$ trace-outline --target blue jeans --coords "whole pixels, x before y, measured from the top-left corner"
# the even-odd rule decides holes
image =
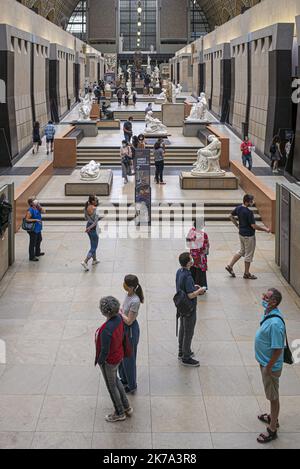
[[[90,241],[91,246],[89,251],[87,257],[88,260],[92,258],[95,260],[96,258],[96,252],[98,247],[99,241],[99,237],[97,232],[96,229],[94,229],[90,231],[89,230],[88,234]]]
[[[137,320],[129,327],[125,325],[125,329],[128,334],[132,349],[133,352],[131,358],[124,358],[123,362],[119,365],[119,373],[122,383],[128,386],[129,389],[132,390],[136,389],[137,385],[137,374],[136,367],[137,349],[139,341],[140,333],[140,329]]]
[[[250,172],[252,169],[253,164],[252,159],[252,155],[250,154],[248,155],[242,155],[242,158],[243,164],[246,168],[248,164],[248,168]]]
[[[131,142],[132,134],[129,134],[124,132],[124,140],[128,143],[130,143]]]

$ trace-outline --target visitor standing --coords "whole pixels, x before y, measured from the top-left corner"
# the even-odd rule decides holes
[[[33,128],[33,148],[32,152],[34,155],[36,151],[37,154],[42,143],[40,133],[40,124],[39,122],[35,122]]]
[[[270,149],[271,167],[274,173],[277,173],[280,160],[282,159],[282,156],[280,148],[280,138],[279,136],[275,136],[273,139]]]
[[[32,232],[28,232],[30,238],[29,249],[29,260],[33,262],[39,261],[39,257],[46,255],[42,251],[41,253],[42,233],[43,226],[42,221],[42,214],[44,210],[39,203],[34,197],[28,198],[28,205],[29,207],[26,214],[26,221],[30,223],[34,223],[34,228]]]
[[[136,106],[137,100],[137,92],[135,91],[133,91],[133,105]]]
[[[131,140],[133,133],[132,126],[133,118],[134,117],[130,116],[127,121],[125,121],[123,128],[124,135],[124,139],[129,143],[131,142]]]
[[[119,87],[116,94],[117,94],[118,105],[120,106],[122,105],[123,93],[123,89],[120,87]]]
[[[139,136],[138,134],[138,148],[141,149],[145,149],[145,138],[144,134],[140,134]]]
[[[152,105],[152,103],[148,103],[147,107],[145,109],[145,115],[147,115],[149,111],[153,112]]]
[[[100,300],[100,310],[107,321],[96,331],[95,338],[96,351],[95,366],[98,364],[100,368],[108,391],[114,407],[114,413],[110,414],[105,417],[106,421],[112,423],[126,420],[126,416],[131,416],[133,412],[125,392],[123,385],[118,377],[118,369],[124,357],[123,338],[124,340],[124,323],[119,313],[120,307],[119,301],[113,297],[105,297]]]
[[[99,217],[97,212],[97,208],[99,204],[98,199],[95,195],[91,195],[85,205],[84,213],[86,222],[87,222],[86,229],[90,242],[90,249],[85,260],[81,264],[85,271],[89,271],[88,262],[93,258],[92,265],[97,265],[100,261],[98,260],[96,255],[99,242],[99,236],[100,232],[99,225]]]
[[[128,184],[128,176],[131,175],[132,153],[131,147],[129,143],[125,140],[122,140],[122,145],[120,149],[120,153],[122,169],[122,177],[124,180],[124,184]]]
[[[156,142],[154,146],[154,158],[156,170],[155,173],[155,178],[156,184],[166,185],[164,184],[166,184],[163,179],[164,163],[164,156],[165,152],[164,151],[161,147],[159,143],[160,142]]]
[[[244,256],[245,266],[244,279],[257,280],[256,276],[250,273],[250,266],[253,261],[256,245],[256,237],[255,235],[256,231],[260,231],[270,233],[270,229],[256,224],[254,214],[250,209],[254,204],[254,198],[251,194],[246,194],[243,199],[243,204],[234,209],[230,216],[231,221],[236,225],[239,230],[240,246],[240,250],[233,258],[230,264],[225,269],[229,272],[232,277],[236,277],[233,268],[236,263]]]
[[[177,271],[176,278],[176,291],[183,294],[185,298],[184,305],[177,309],[177,318],[180,318],[179,343],[179,351],[178,358],[184,366],[199,367],[200,365],[199,361],[192,358],[194,354],[191,350],[191,345],[195,330],[197,310],[197,296],[205,294],[205,290],[198,285],[195,284],[190,270],[193,265],[193,259],[188,251],[179,256],[179,261],[181,268]]]
[[[129,92],[126,88],[125,93],[124,100],[125,106],[128,106],[129,104]]]
[[[264,316],[259,329],[256,334],[255,341],[255,351],[256,359],[260,367],[266,398],[270,403],[271,410],[269,414],[265,414],[258,416],[259,420],[268,425],[266,434],[262,433],[257,439],[258,443],[265,444],[277,439],[277,431],[279,427],[280,398],[279,397],[279,384],[284,362],[284,353],[286,334],[285,324],[279,306],[282,300],[282,295],[277,289],[271,288],[263,296],[262,301],[262,305],[264,309]]]
[[[249,171],[252,171],[253,164],[252,155],[252,147],[253,147],[252,143],[249,139],[247,135],[241,145],[242,157],[243,166],[248,167]]]
[[[52,121],[50,120],[45,128],[46,144],[47,155],[49,155],[49,148],[52,154],[54,147],[54,139],[56,131]]]
[[[197,229],[197,225],[196,220],[193,226],[189,232],[187,238],[187,244],[190,249],[190,253],[193,259],[193,265],[191,268],[191,273],[194,281],[196,285],[199,285],[207,290],[207,274],[208,266],[207,257],[209,253],[209,239],[207,233],[202,229]]]
[[[119,372],[122,383],[124,384],[126,393],[134,393],[137,388],[137,372],[136,365],[138,342],[139,344],[140,330],[137,319],[140,307],[144,302],[144,296],[142,288],[139,283],[139,279],[134,275],[126,275],[123,286],[126,292],[127,293],[122,307],[121,312],[125,326],[125,331],[128,335],[131,344],[132,352],[131,357],[125,357],[119,368]]]

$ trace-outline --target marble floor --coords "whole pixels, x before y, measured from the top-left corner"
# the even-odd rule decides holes
[[[237,279],[229,278],[223,268],[237,248],[238,237],[234,227],[228,225],[221,227],[208,227],[211,249],[209,258],[208,293],[198,301],[198,318],[193,345],[196,356],[201,362],[200,369],[186,369],[178,363],[175,330],[175,314],[172,302],[178,254],[186,249],[184,239],[102,239],[100,245],[100,264],[88,273],[82,272],[79,263],[89,246],[82,227],[61,227],[58,232],[44,231],[45,256],[37,265],[27,262],[28,236],[20,231],[16,238],[16,262],[0,284],[0,336],[7,346],[7,365],[0,365],[0,448],[190,448],[258,448],[256,437],[265,427],[256,419],[257,413],[267,411],[259,370],[253,355],[253,339],[262,314],[260,302],[261,293],[268,287],[277,287],[283,292],[282,310],[286,317],[290,341],[300,338],[300,300],[283,279],[274,261],[274,236],[262,233],[258,234],[258,247],[253,271],[260,277],[257,282],[249,283],[241,278],[242,264],[237,266]],[[123,278],[128,272],[137,274],[144,289],[146,301],[140,312],[141,339],[138,354],[138,392],[130,398],[135,413],[123,423],[107,424],[103,418],[111,409],[111,403],[98,368],[94,368],[94,332],[102,323],[97,303],[103,295],[114,295],[122,301],[124,294],[122,288]],[[285,367],[281,383],[281,426],[279,439],[267,448],[300,448],[300,365]]]

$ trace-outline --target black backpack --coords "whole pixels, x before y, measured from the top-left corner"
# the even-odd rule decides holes
[[[294,362],[291,350],[290,350],[288,341],[286,329],[286,325],[284,319],[278,315],[275,314],[271,315],[273,314],[269,315],[260,323],[261,327],[267,320],[278,317],[283,323],[285,327],[286,346],[284,349],[284,363],[289,364],[287,365],[292,365],[295,363]]]
[[[176,309],[177,307],[176,326],[176,337],[178,334],[178,319],[181,317],[190,317],[194,313],[195,307],[193,303],[189,298],[187,294],[183,289],[182,291],[182,285],[180,285],[180,289],[178,291],[175,295],[173,299]]]
[[[11,214],[13,209],[12,205],[6,200],[5,199],[0,202],[0,233],[1,237],[4,234],[10,223],[11,218]]]

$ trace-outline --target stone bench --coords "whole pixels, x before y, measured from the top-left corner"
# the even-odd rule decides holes
[[[230,164],[230,170],[239,178],[239,184],[246,193],[252,194],[255,198],[255,204],[258,209],[264,224],[270,228],[273,234],[275,233],[276,227],[276,193],[262,182],[262,181],[239,162],[233,161]]]

